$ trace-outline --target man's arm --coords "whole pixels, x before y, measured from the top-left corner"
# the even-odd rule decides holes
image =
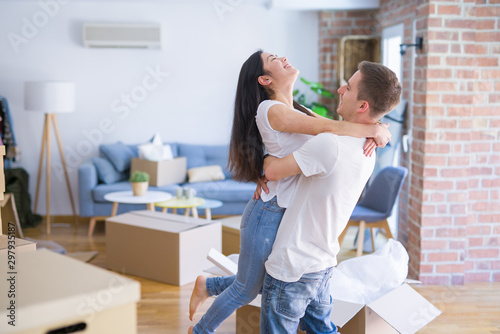
[[[278,158],[271,156],[266,157],[264,161],[264,169],[266,178],[271,181],[277,181],[281,179],[289,176],[296,175],[302,173],[292,153],[287,156],[282,158]]]

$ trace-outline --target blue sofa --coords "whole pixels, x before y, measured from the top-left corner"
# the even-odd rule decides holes
[[[175,189],[179,186],[189,186],[196,190],[199,197],[219,200],[223,202],[223,206],[212,210],[212,215],[237,215],[242,214],[246,204],[252,197],[256,187],[256,183],[243,183],[233,180],[227,168],[228,154],[228,146],[224,145],[220,146],[198,145],[178,143],[169,143],[174,157],[183,156],[187,158],[187,169],[210,165],[221,165],[226,179],[217,181],[177,184],[156,187],[150,186],[149,190],[156,190],[165,191],[175,195]],[[96,167],[98,160],[121,160],[125,161],[132,156],[138,156],[138,150],[136,145],[121,145],[127,147],[129,156],[123,154],[117,159],[111,159],[105,155],[107,148],[116,144],[100,145],[100,156],[83,163],[78,170],[80,217],[101,217],[110,216],[112,204],[104,199],[104,195],[110,192],[132,190],[128,178],[129,171],[125,170],[121,175],[120,180],[111,183],[108,178],[106,183],[101,182],[101,175]],[[134,210],[145,210],[145,205],[120,204],[118,208],[118,214]]]

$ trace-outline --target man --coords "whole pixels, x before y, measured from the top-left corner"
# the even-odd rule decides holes
[[[330,294],[329,281],[333,267],[337,264],[336,257],[340,248],[338,237],[344,229],[362,191],[373,170],[375,160],[375,156],[367,157],[363,154],[364,139],[324,133],[316,136],[304,144],[300,149],[281,159],[270,157],[265,159],[265,173],[268,180],[278,180],[291,175],[301,174],[295,189],[293,197],[280,225],[272,252],[265,264],[267,273],[264,282],[262,294],[261,323],[261,333],[296,333],[297,326],[308,333],[337,333],[336,327],[330,320],[332,300]],[[347,121],[368,124],[373,124],[395,107],[400,99],[401,87],[395,74],[383,65],[366,61],[359,64],[357,72],[351,77],[346,85],[338,89],[340,96],[340,103],[337,112]]]

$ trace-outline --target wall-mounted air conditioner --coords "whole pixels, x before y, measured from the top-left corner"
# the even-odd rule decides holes
[[[83,26],[83,43],[85,47],[100,48],[161,48],[161,28],[160,24],[127,24],[105,23],[85,23]]]

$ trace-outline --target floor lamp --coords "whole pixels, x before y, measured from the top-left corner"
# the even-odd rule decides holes
[[[34,209],[37,213],[39,191],[45,150],[46,150],[46,212],[47,236],[51,233],[50,226],[51,222],[50,215],[50,187],[51,165],[51,124],[53,125],[61,159],[74,217],[76,217],[76,213],[63,150],[55,113],[67,113],[75,111],[75,86],[73,82],[59,81],[43,81],[39,82],[25,82],[25,109],[45,113],[45,118],[42,141],[37,182]]]

